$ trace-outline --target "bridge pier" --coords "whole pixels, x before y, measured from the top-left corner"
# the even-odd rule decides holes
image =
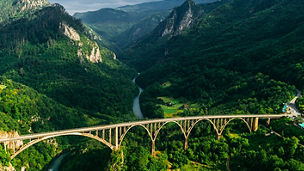
[[[152,156],[156,156],[155,151],[155,140],[152,140],[152,146],[151,150]]]
[[[222,136],[221,134],[217,134],[217,140],[220,140]]]
[[[188,148],[188,137],[185,137],[184,150],[186,151]]]
[[[257,131],[259,126],[258,127],[259,122],[259,118],[254,118],[253,123],[253,128],[252,129],[255,133]]]

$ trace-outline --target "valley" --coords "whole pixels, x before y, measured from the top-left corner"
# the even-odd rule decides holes
[[[62,171],[87,170],[213,170],[304,170],[304,130],[303,126],[304,99],[302,95],[304,91],[304,60],[303,56],[304,34],[304,3],[300,0],[163,0],[81,13],[75,13],[73,17],[59,4],[52,4],[45,0],[0,0],[0,39],[0,170],[12,171],[17,170],[58,170]]]

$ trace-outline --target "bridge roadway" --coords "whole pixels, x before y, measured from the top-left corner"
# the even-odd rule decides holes
[[[154,123],[172,122],[179,121],[189,120],[214,119],[224,119],[245,118],[260,118],[273,119],[290,116],[287,114],[282,114],[262,115],[257,114],[255,115],[220,115],[200,116],[186,117],[172,118],[162,119],[148,120],[132,122],[121,123],[119,124],[114,124],[103,126],[99,126],[80,128],[64,130],[51,132],[25,135],[13,138],[10,138],[0,139],[0,143],[11,141],[23,140],[34,139],[44,137],[54,136],[61,135],[78,132],[84,132],[108,129],[119,127],[132,126],[149,124]]]
[[[108,125],[104,126],[98,126],[65,130],[25,135],[0,139],[0,143],[4,143],[5,150],[8,147],[13,150],[11,158],[12,159],[22,152],[31,146],[35,144],[48,139],[57,137],[62,136],[82,136],[94,139],[106,145],[112,150],[119,150],[122,142],[129,130],[136,126],[143,127],[147,132],[151,140],[152,144],[151,150],[153,155],[155,154],[155,142],[159,133],[164,126],[169,123],[173,123],[177,124],[183,134],[185,138],[185,142],[184,147],[186,151],[188,144],[188,139],[191,132],[194,127],[198,122],[202,121],[206,121],[210,122],[216,132],[218,139],[222,136],[223,132],[226,127],[231,121],[235,119],[239,119],[243,121],[247,126],[250,132],[258,130],[258,123],[259,119],[268,119],[268,123],[272,119],[276,119],[289,116],[288,114],[249,114],[247,115],[214,115],[196,116],[150,120],[145,120],[133,122],[129,122],[117,124]],[[20,143],[20,141],[22,141],[22,147],[15,145]],[[23,140],[30,140],[25,145]]]

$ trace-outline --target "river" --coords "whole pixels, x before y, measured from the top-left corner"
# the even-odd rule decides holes
[[[144,117],[141,111],[140,104],[140,95],[142,94],[143,90],[143,89],[136,84],[136,82],[136,80],[140,74],[139,72],[138,76],[133,79],[133,82],[137,87],[139,91],[138,95],[134,98],[133,105],[133,112],[138,118],[143,119]]]

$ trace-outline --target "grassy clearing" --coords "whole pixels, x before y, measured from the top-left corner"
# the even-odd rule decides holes
[[[161,85],[162,88],[167,88],[171,86],[172,85],[171,82],[168,81],[162,84]]]
[[[164,112],[165,119],[166,118],[177,117],[179,113],[181,113],[185,110],[181,109],[184,104],[185,103],[182,103],[178,100],[173,98],[163,97],[158,97],[158,99],[161,99],[165,104],[172,103],[172,105],[168,106],[170,105],[164,105],[162,104],[160,105]]]
[[[164,117],[167,118],[178,117],[180,113],[182,113],[186,110],[190,109],[190,110],[198,108],[198,106],[197,104],[193,104],[186,102],[182,102],[181,100],[173,98],[167,97],[158,97],[158,99],[162,100],[164,104],[160,104],[161,107],[164,112]],[[186,106],[188,107],[185,107]]]

